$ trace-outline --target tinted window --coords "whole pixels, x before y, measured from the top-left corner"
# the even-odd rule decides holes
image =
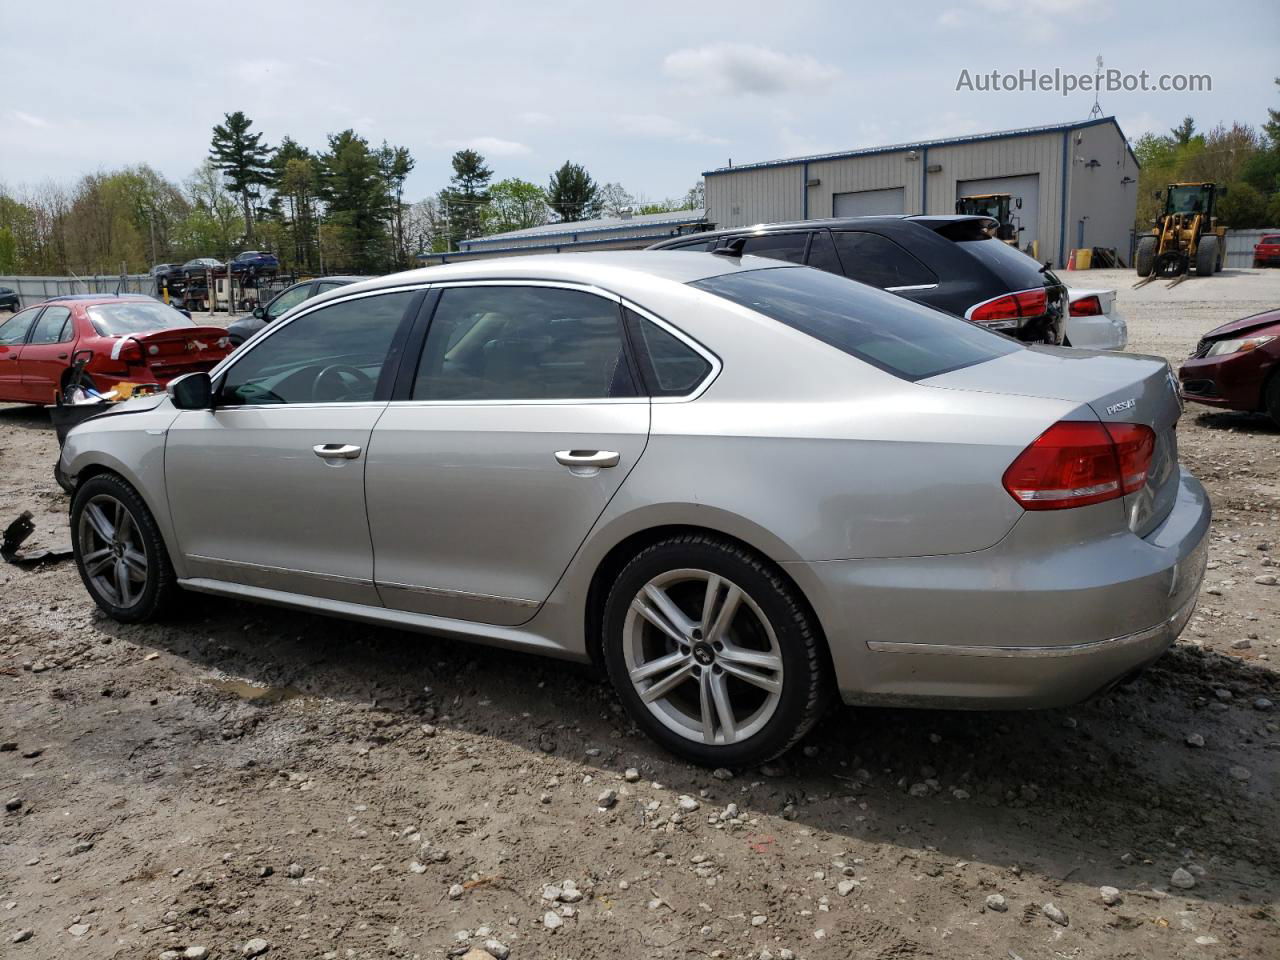
[[[833,237],[846,277],[881,288],[931,284],[938,280],[932,271],[896,243],[880,235],[863,232],[836,232]]]
[[[804,263],[805,250],[809,235],[808,233],[792,233],[790,234],[773,234],[747,237],[743,246],[743,254],[762,256],[794,263]]]
[[[195,326],[194,322],[173,308],[155,301],[133,301],[135,302],[94,305],[86,309],[94,329],[102,336],[118,336],[148,333],[171,328]]]
[[[937,234],[955,242],[957,249],[974,257],[990,270],[1012,290],[1023,290],[1060,282],[1052,274],[1042,270],[1042,264],[1014,247],[988,235],[981,227],[981,221],[961,220],[937,230]]]
[[[589,399],[634,396],[636,392],[623,346],[619,307],[615,302],[580,291],[538,287],[486,286],[445,289],[434,313],[415,379],[412,398],[423,400],[488,400]]]
[[[809,266],[839,275],[843,273],[842,265],[837,255],[834,244],[829,233],[825,230],[814,233],[810,246],[807,261]]]
[[[71,339],[70,308],[54,306],[46,308],[35,328],[29,342],[33,344],[52,344]]]
[[[695,282],[692,286],[702,288],[774,319],[903,379],[916,380],[992,359],[1020,349],[1014,342],[957,318],[818,270],[779,268],[725,274]]]
[[[705,251],[711,249],[716,242],[716,238],[709,239],[701,239],[678,244],[674,244],[661,248],[665,250],[696,251]]]
[[[360,298],[325,306],[297,319],[257,344],[229,370],[221,389],[220,402],[226,405],[359,402],[371,401],[394,335],[415,292],[409,291]]]
[[[266,313],[267,318],[276,319],[288,310],[309,298],[312,287],[310,283],[304,283],[283,292],[269,304]]]
[[[705,378],[711,369],[711,364],[689,345],[651,321],[630,310],[625,310],[633,344],[639,352],[640,365],[648,392],[655,396],[685,395],[693,391]]]
[[[0,326],[0,345],[16,345],[24,342],[28,331],[35,320],[40,308],[36,307],[16,314]]]

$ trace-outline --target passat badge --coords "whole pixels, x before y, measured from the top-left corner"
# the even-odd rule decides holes
[[[1120,412],[1131,409],[1136,406],[1136,398],[1131,398],[1106,407],[1106,411],[1108,415],[1114,415]]]

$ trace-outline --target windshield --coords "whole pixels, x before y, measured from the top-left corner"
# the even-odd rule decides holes
[[[1190,186],[1175,186],[1170,188],[1166,209],[1166,213],[1199,213],[1208,211],[1210,191],[1207,186],[1192,185]]]
[[[778,268],[724,274],[690,284],[769,317],[896,376],[915,381],[1003,356],[1021,348],[1015,342],[958,318],[833,274],[809,268]]]
[[[119,336],[148,333],[171,328],[194,327],[194,322],[172,308],[157,302],[133,302],[90,306],[86,310],[95,329],[101,336]]]

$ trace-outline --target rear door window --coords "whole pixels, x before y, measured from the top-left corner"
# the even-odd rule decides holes
[[[71,310],[65,307],[57,306],[47,307],[32,333],[29,343],[34,344],[55,344],[71,339],[71,325],[69,321]]]
[[[805,254],[810,234],[807,232],[770,234],[746,237],[741,251],[746,255],[755,255],[800,264],[805,263]]]
[[[1023,349],[1013,341],[958,318],[819,270],[775,268],[728,273],[690,284],[774,319],[900,378],[914,381],[993,359]]]
[[[880,235],[862,231],[839,231],[834,233],[834,242],[846,276],[851,279],[885,289],[937,284],[937,276],[919,260],[893,241]]]

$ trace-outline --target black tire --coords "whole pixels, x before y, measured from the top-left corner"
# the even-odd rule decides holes
[[[72,389],[70,381],[70,375],[63,378],[61,391],[63,402],[69,404],[72,400]],[[89,390],[96,390],[96,385],[91,377],[86,375],[82,375],[79,382],[80,387]]]
[[[114,619],[126,623],[146,622],[160,617],[172,602],[179,589],[165,545],[151,512],[132,486],[115,474],[104,473],[92,477],[80,485],[75,493],[71,510],[72,545],[78,571],[89,594],[101,609]],[[129,594],[128,587],[111,593],[101,582],[107,575],[95,576],[86,563],[86,556],[92,558],[107,541],[85,515],[91,507],[103,511],[108,504],[117,504],[127,512],[132,528],[126,536],[135,551],[140,546],[145,560],[145,575],[135,594]],[[122,559],[110,561],[112,567],[127,565]]]
[[[1213,274],[1220,255],[1218,239],[1216,235],[1206,235],[1201,237],[1197,249],[1195,266],[1197,275],[1202,276],[1209,276]]]
[[[1280,369],[1271,374],[1263,392],[1264,409],[1276,426],[1280,428]]]
[[[833,687],[827,649],[809,610],[796,591],[777,569],[749,550],[709,535],[690,534],[669,538],[644,549],[621,570],[610,591],[603,617],[603,652],[610,679],[628,713],[640,728],[669,751],[704,766],[742,767],[762,763],[787,751],[810,730],[827,708]],[[677,571],[700,571],[723,579],[741,590],[747,605],[739,607],[724,634],[741,653],[752,635],[740,617],[745,611],[747,627],[759,624],[761,614],[772,630],[781,667],[781,688],[771,715],[762,715],[762,725],[751,735],[731,743],[706,743],[673,731],[646,705],[631,679],[627,661],[628,627],[633,622],[632,601],[656,578]],[[733,679],[719,665],[699,667],[692,658],[709,647],[697,629],[690,635],[689,667],[697,674],[672,689],[689,699],[701,689],[701,669],[722,676],[725,691],[731,682],[740,696],[764,696],[751,685]],[[665,641],[675,655],[676,645],[646,621],[640,629],[660,645]],[[709,656],[729,658],[729,652],[720,647]],[[689,589],[700,589],[695,581]]]
[[[1150,275],[1154,266],[1157,249],[1157,239],[1153,236],[1148,236],[1140,239],[1137,246],[1135,256],[1135,269],[1138,276],[1145,277]]]

